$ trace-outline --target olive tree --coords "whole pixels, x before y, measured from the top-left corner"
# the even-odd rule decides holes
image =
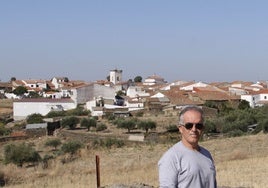
[[[81,147],[82,149],[82,145],[83,146],[81,142],[77,141],[70,141],[68,142],[63,144],[61,148],[61,150],[65,153],[70,153],[72,155],[76,153]]]
[[[54,147],[55,151],[60,144],[61,146],[61,142],[60,139],[49,139],[51,140],[47,140],[45,144],[45,146],[47,146]]]
[[[147,134],[148,132],[148,130],[151,129],[155,129],[156,127],[156,122],[155,122],[151,120],[146,120],[144,121],[140,121],[138,124],[138,128],[142,129],[146,131]]]
[[[77,125],[80,121],[80,119],[74,116],[69,116],[71,117],[67,117],[63,118],[61,123],[62,127],[66,127],[66,126],[70,128],[71,129],[75,129]]]
[[[127,129],[129,134],[130,130],[133,130],[136,126],[136,121],[133,119],[129,119],[127,120],[122,120],[118,122],[117,126],[118,128]]]
[[[38,152],[28,144],[23,143],[18,145],[12,144],[6,145],[4,149],[5,162],[6,164],[11,163],[13,163],[20,167],[22,167],[24,163],[31,162],[37,162],[41,161],[41,158]]]

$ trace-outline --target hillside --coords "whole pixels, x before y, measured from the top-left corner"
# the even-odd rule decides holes
[[[0,102],[0,117],[8,115],[12,115],[13,111],[13,101],[10,99],[1,99]]]
[[[172,144],[169,144],[133,144],[126,147],[109,149],[101,148],[97,149],[87,148],[82,149],[79,153],[77,159],[68,163],[62,164],[63,156],[58,157],[49,162],[48,168],[43,169],[41,164],[35,167],[27,167],[19,168],[11,164],[7,165],[0,164],[0,175],[5,176],[9,183],[8,187],[48,187],[75,187],[79,188],[88,187],[96,187],[95,160],[97,154],[100,158],[100,164],[101,186],[124,184],[128,185],[141,183],[157,187],[158,181],[157,162],[161,156]],[[201,142],[201,145],[207,147],[211,152],[215,161],[217,172],[218,186],[241,187],[247,187],[262,188],[267,186],[268,160],[268,134],[262,134],[232,138],[218,139]],[[32,144],[42,155],[52,151],[44,147],[44,143],[49,138],[43,138],[26,141]],[[2,154],[5,143],[0,146]]]

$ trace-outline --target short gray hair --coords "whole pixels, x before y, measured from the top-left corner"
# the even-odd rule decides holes
[[[186,106],[183,108],[179,114],[179,117],[178,126],[183,125],[185,123],[184,120],[184,114],[188,111],[195,111],[200,113],[201,115],[202,123],[204,120],[203,113],[204,115],[202,108],[196,105],[189,105],[187,106]]]

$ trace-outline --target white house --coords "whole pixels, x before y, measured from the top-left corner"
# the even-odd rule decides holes
[[[250,106],[251,107],[253,108],[259,106],[263,106],[264,104],[268,104],[268,90],[262,90],[264,91],[259,91],[258,93],[250,95],[251,94],[245,95],[241,95],[241,99],[244,100],[248,101]]]
[[[155,98],[159,99],[159,101],[164,103],[168,103],[171,101],[167,98],[169,97],[167,97],[163,94],[160,92],[156,93],[156,94],[151,96],[150,98]]]
[[[254,95],[244,94],[246,95],[242,94],[244,95],[241,95],[241,100],[245,100],[245,101],[249,102],[250,107],[253,108],[254,108],[256,103],[255,104],[255,99]]]
[[[248,93],[248,91],[242,88],[228,87],[228,90],[231,94],[236,95],[247,95]]]
[[[137,97],[141,97],[150,96],[150,95],[151,94],[147,93],[146,92],[142,87],[138,86],[129,86],[127,90],[126,95],[127,96],[131,98]]]
[[[43,97],[46,98],[58,99],[62,98],[62,96],[61,92],[60,92],[48,91],[50,92],[45,92],[43,93]]]
[[[86,103],[86,102],[94,99],[95,98],[101,97],[106,98],[114,98],[115,94],[115,89],[112,87],[102,85],[94,83],[89,83],[91,84],[87,84],[72,88],[71,91],[71,99],[72,99],[78,104],[82,104]]]
[[[196,83],[195,83],[183,86],[184,87],[180,87],[180,90],[193,91],[193,88],[196,87],[206,87],[210,85],[202,82],[198,82]]]
[[[178,80],[180,81],[175,81],[164,86],[159,89],[165,91],[172,89],[171,88],[171,87],[176,86],[182,85],[190,82],[185,81],[182,81]]]
[[[52,84],[56,87],[54,88],[57,89],[62,88],[65,84],[63,83],[67,83],[68,79],[67,77],[55,77],[51,79]]]
[[[159,76],[154,74],[154,75],[148,77],[144,80],[143,85],[150,85],[163,84],[168,83],[164,80],[165,79]]]
[[[43,116],[47,115],[50,111],[58,111],[74,109],[76,108],[76,105],[74,101],[70,99],[58,99],[40,98],[26,98],[19,100],[15,100],[13,103],[13,116],[14,120],[19,120],[26,119],[27,116],[33,114],[37,113],[43,115]]]
[[[102,116],[103,114],[103,109],[105,105],[113,105],[114,103],[114,98],[109,98],[111,99],[100,97],[95,97],[97,98],[93,97],[95,98],[91,100],[86,102],[86,109],[87,109],[91,111],[91,115],[94,116]]]
[[[37,93],[42,94],[42,91],[48,88],[48,85],[46,80],[36,80],[30,79],[32,80],[21,80],[22,86],[24,86],[28,91],[39,92]]]
[[[145,99],[143,98],[137,97],[139,98],[132,98],[126,97],[125,100],[125,104],[127,108],[128,106],[129,111],[140,110],[140,109],[144,109],[144,107]]]

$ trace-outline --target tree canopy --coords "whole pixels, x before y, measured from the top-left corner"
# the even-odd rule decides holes
[[[141,76],[137,76],[134,78],[134,82],[142,82],[142,77]]]

